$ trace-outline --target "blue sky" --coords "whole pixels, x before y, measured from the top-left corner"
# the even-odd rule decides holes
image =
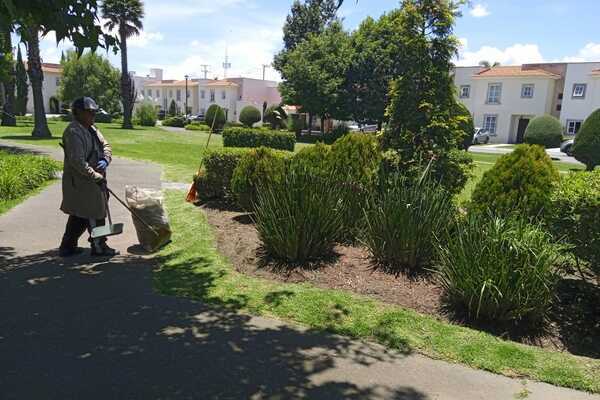
[[[142,35],[130,41],[130,69],[142,74],[147,74],[150,67],[164,68],[166,78],[181,79],[186,73],[201,78],[201,64],[209,64],[211,69],[208,77],[223,76],[222,62],[227,48],[232,67],[227,76],[261,77],[263,64],[269,64],[282,44],[282,26],[293,0],[145,0],[146,16]],[[457,21],[456,34],[463,44],[457,64],[473,65],[481,60],[498,61],[505,65],[546,61],[600,61],[600,36],[597,19],[600,14],[600,0],[495,0],[483,1],[473,0],[471,7],[463,9],[463,16]],[[352,30],[367,16],[377,17],[399,5],[398,1],[388,0],[348,0],[340,11],[346,29]],[[42,56],[45,62],[58,62],[62,50],[70,46],[66,42],[57,47],[52,35],[42,40]],[[277,72],[267,69],[267,78],[278,79]],[[120,66],[118,56],[108,54],[114,65]]]

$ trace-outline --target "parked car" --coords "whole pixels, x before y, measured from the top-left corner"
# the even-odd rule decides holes
[[[350,132],[375,132],[378,130],[378,126],[375,124],[368,125],[370,124],[363,125],[359,124],[352,124],[348,126]]]
[[[489,143],[490,139],[490,135],[488,131],[486,129],[480,128],[476,128],[475,131],[473,138],[472,144],[474,145],[479,144],[485,144]]]
[[[205,116],[201,114],[199,115],[191,115],[188,117],[190,121],[194,121],[203,122],[205,120]]]
[[[563,153],[564,153],[569,156],[571,156],[573,155],[572,150],[573,142],[574,144],[574,139],[570,139],[563,142],[562,143],[560,147],[560,151]]]

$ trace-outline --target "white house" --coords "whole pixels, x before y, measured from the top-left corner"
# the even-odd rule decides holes
[[[455,67],[454,78],[459,99],[471,112],[476,126],[486,129],[492,134],[492,143],[521,143],[529,121],[539,115],[550,114],[560,119],[564,127],[566,136],[576,134],[582,122],[591,112],[600,107],[600,62],[598,63],[559,63],[527,64],[519,66],[499,66],[490,68],[474,67]]]
[[[43,96],[46,113],[52,114],[56,114],[60,113],[60,103],[58,95],[58,91],[63,70],[61,64],[46,63],[42,63],[43,80],[42,89]],[[29,89],[27,107],[27,113],[33,113],[34,109],[33,102],[33,96],[31,86],[29,84]]]

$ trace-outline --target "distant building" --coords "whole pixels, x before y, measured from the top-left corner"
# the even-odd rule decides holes
[[[47,63],[42,63],[42,70],[44,78],[42,85],[42,89],[45,111],[49,114],[56,114],[60,113],[60,104],[58,93],[58,88],[59,88],[63,70],[61,64]],[[34,108],[33,101],[33,96],[31,86],[29,83],[29,88],[27,108],[27,113],[33,113]]]
[[[587,63],[550,63],[526,64],[519,66],[498,66],[490,68],[474,67],[456,67],[454,71],[454,79],[459,100],[467,107],[473,116],[475,125],[488,130],[492,135],[491,143],[521,143],[528,124],[536,116],[547,114],[557,117],[563,125],[565,135],[574,137],[583,122],[592,112],[600,107],[600,61]]]

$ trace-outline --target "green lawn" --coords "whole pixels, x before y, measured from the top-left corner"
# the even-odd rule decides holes
[[[155,274],[155,286],[161,292],[168,295],[183,296],[234,309],[300,323],[317,330],[324,330],[362,339],[374,340],[405,353],[418,352],[433,358],[459,363],[501,374],[526,377],[554,384],[592,392],[600,392],[600,361],[571,355],[567,353],[552,352],[503,340],[489,334],[467,328],[438,321],[435,318],[342,291],[321,289],[305,284],[288,284],[258,279],[237,273],[225,258],[217,252],[212,231],[203,212],[184,201],[184,192],[168,191],[166,201],[173,230],[173,242],[158,255],[162,266]]]

